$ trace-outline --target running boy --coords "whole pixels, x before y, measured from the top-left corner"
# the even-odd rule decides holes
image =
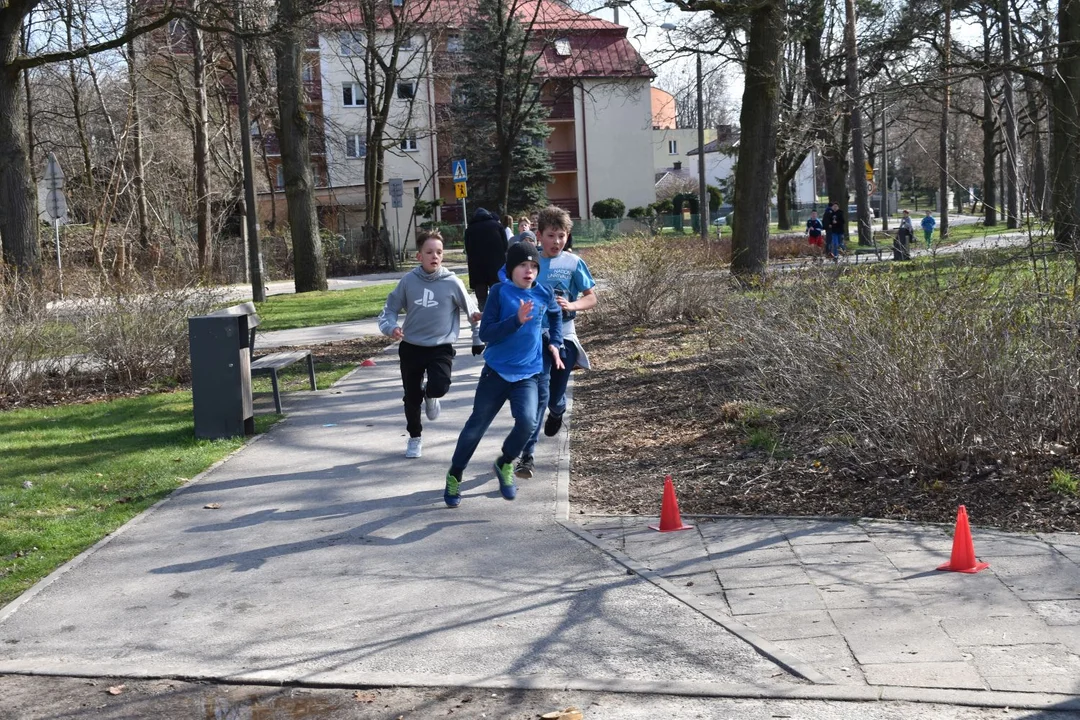
[[[544,434],[549,437],[556,435],[562,426],[566,405],[565,394],[571,371],[576,367],[590,368],[588,357],[577,339],[574,321],[577,312],[589,310],[596,306],[595,282],[585,262],[577,255],[564,251],[573,222],[567,212],[555,206],[549,206],[539,213],[537,226],[541,248],[539,283],[551,288],[562,311],[562,350],[560,354],[561,364],[546,363],[538,394],[537,426],[525,447],[515,469],[517,476],[523,478],[532,477],[534,467],[533,454],[539,435],[545,407],[550,411],[543,427]]]
[[[505,402],[509,399],[515,424],[503,443],[500,456],[495,461],[494,468],[502,497],[512,501],[516,494],[512,462],[530,438],[537,421],[537,382],[544,365],[544,357],[549,356],[556,367],[563,367],[558,352],[562,341],[561,311],[552,290],[535,282],[540,267],[536,247],[526,241],[512,245],[507,251],[506,272],[510,281],[499,282],[491,287],[480,326],[480,340],[488,344],[484,355],[485,363],[477,387],[472,412],[460,434],[445,481],[444,500],[448,507],[457,508],[461,500],[459,484],[477,446]],[[545,338],[542,332],[545,316],[551,334]]]
[[[404,392],[404,407],[409,438],[405,458],[420,458],[422,453],[420,406],[422,402],[428,419],[434,421],[440,414],[440,399],[450,388],[452,364],[455,353],[453,343],[457,340],[460,328],[459,315],[463,310],[468,314],[472,331],[473,355],[483,352],[476,326],[482,316],[461,280],[452,272],[442,267],[443,253],[443,239],[439,231],[420,231],[417,236],[419,266],[403,277],[388,297],[379,319],[380,332],[402,342],[399,346],[400,367]],[[403,325],[398,326],[398,316],[403,310],[406,316]]]

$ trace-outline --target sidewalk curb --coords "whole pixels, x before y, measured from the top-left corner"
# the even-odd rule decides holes
[[[224,676],[157,673],[110,672],[110,666],[98,663],[90,664],[0,662],[0,674],[84,678],[115,678],[129,680],[168,680],[222,684],[352,690],[390,687],[601,692],[707,698],[737,698],[767,700],[815,700],[849,702],[903,702],[1027,710],[1080,711],[1080,697],[1056,694],[882,686],[828,685],[756,685],[752,684],[638,680],[622,678],[594,679],[536,675],[530,676],[488,676],[405,674],[370,672],[316,671],[299,680],[289,679],[273,671],[242,673]]]

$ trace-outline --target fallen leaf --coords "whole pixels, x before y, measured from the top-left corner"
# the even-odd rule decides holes
[[[122,684],[117,686],[112,686],[108,688],[107,693],[114,696],[119,695],[124,691],[125,685]]]
[[[353,695],[354,698],[357,702],[372,703],[377,699],[376,693],[361,691],[355,691]]]
[[[219,509],[223,506],[219,503],[209,503],[204,506],[204,509],[210,509],[214,510]]]

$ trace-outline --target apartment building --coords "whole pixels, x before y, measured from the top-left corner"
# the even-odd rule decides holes
[[[592,202],[609,197],[621,198],[628,207],[654,202],[651,89],[652,72],[627,38],[627,28],[570,9],[555,0],[529,0],[518,5],[518,13],[547,37],[539,64],[543,103],[548,109],[551,132],[546,142],[554,167],[547,198],[577,218],[590,218]],[[464,48],[462,28],[476,0],[435,0],[416,33],[399,52],[400,79],[394,90],[387,127],[384,181],[400,179],[404,187],[403,208],[394,211],[385,182],[383,192],[386,225],[399,246],[411,246],[414,201],[443,199],[436,218],[448,222],[462,221],[462,205],[455,197],[450,161],[491,150],[487,148],[454,149],[445,128],[455,74]],[[311,110],[324,126],[319,158],[325,167],[317,192],[322,222],[342,233],[362,225],[364,202],[364,140],[368,114],[364,90],[363,39],[346,13],[324,17],[324,29],[309,49],[309,67],[304,76],[319,107]],[[284,202],[281,192],[259,194],[264,216],[268,202]]]

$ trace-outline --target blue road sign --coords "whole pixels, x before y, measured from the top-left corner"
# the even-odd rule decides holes
[[[452,173],[454,183],[467,181],[467,165],[465,159],[452,160]]]

